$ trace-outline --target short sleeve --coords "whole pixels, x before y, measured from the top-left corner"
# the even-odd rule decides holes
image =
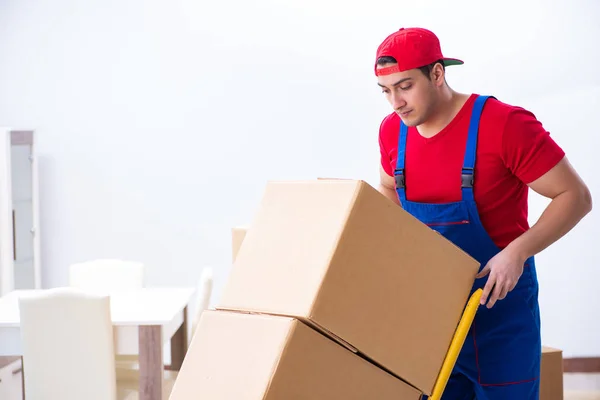
[[[380,158],[380,162],[382,167],[387,174],[394,177],[394,172],[392,166],[392,161],[390,153],[388,148],[386,146],[384,139],[388,138],[386,134],[389,129],[390,119],[390,115],[381,122],[379,130],[379,138]]]
[[[563,150],[550,136],[549,132],[545,130],[541,122],[537,120],[533,113],[521,108],[516,108],[509,113],[504,130],[502,144],[502,152],[505,164],[510,171],[524,183],[528,184],[542,176],[557,164],[565,155]]]
[[[390,158],[380,135],[379,138],[380,155],[381,159],[381,164],[384,170],[388,175],[393,176],[393,172],[391,167]]]

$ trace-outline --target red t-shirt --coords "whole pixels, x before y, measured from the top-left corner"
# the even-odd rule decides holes
[[[476,157],[474,196],[483,226],[496,244],[503,248],[528,229],[528,184],[546,173],[564,157],[565,153],[554,141],[532,113],[520,107],[512,106],[491,98],[486,103],[481,116]],[[470,116],[474,101],[477,95],[473,94],[452,121],[442,130],[431,138],[423,138],[413,126],[408,129],[405,163],[406,195],[408,201],[436,203],[460,201],[462,197],[460,183]],[[396,166],[400,119],[397,114],[392,113],[383,120],[380,127],[379,139],[382,167],[391,177]]]

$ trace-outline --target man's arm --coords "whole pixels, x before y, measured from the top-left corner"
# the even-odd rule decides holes
[[[382,166],[380,166],[380,182],[378,190],[388,198],[393,201],[400,206],[400,201],[399,201],[395,187],[395,179],[391,176],[384,170]]]
[[[508,116],[503,132],[501,157],[505,165],[513,175],[525,183],[534,191],[550,199],[550,203],[533,226],[491,259],[477,276],[479,278],[489,275],[481,297],[481,304],[487,304],[488,308],[493,306],[497,300],[503,300],[509,291],[513,290],[523,272],[525,261],[550,246],[571,230],[592,208],[591,194],[588,188],[566,158],[565,153],[531,112],[516,107]]]
[[[592,201],[589,189],[576,172],[565,156],[559,163],[539,178],[528,184],[531,189],[552,200],[538,220],[530,229],[514,240],[503,250],[491,259],[488,263],[475,278],[481,278],[489,273],[490,277],[483,290],[481,298],[481,305],[486,304],[489,309],[499,300],[504,299],[508,293],[513,290],[523,271],[525,261],[530,257],[542,251],[569,232],[592,208]]]
[[[515,252],[520,258],[524,260],[542,251],[569,232],[592,209],[592,203],[591,194],[587,186],[565,157],[558,164],[545,174],[528,185],[533,190],[543,196],[552,199],[550,203],[535,224],[526,232],[512,242],[507,248],[510,252]]]

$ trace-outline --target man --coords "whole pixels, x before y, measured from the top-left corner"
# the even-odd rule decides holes
[[[379,137],[381,156],[381,178],[380,191],[424,223],[436,230],[479,261],[482,265],[473,289],[483,288],[482,303],[447,385],[443,399],[520,399],[538,399],[541,343],[537,277],[534,256],[570,231],[591,209],[591,196],[589,190],[568,161],[563,150],[555,143],[533,114],[522,108],[506,104],[492,97],[458,93],[448,86],[445,77],[445,66],[463,64],[461,60],[443,57],[437,37],[430,30],[409,27],[393,33],[384,40],[377,50],[375,68],[378,84],[395,111],[381,122]],[[535,225],[528,227],[528,187],[552,200]]]

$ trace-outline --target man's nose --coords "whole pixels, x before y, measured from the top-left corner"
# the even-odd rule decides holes
[[[398,110],[402,108],[406,105],[406,103],[402,96],[396,93],[393,93],[392,96],[392,108],[393,106],[394,110]]]

